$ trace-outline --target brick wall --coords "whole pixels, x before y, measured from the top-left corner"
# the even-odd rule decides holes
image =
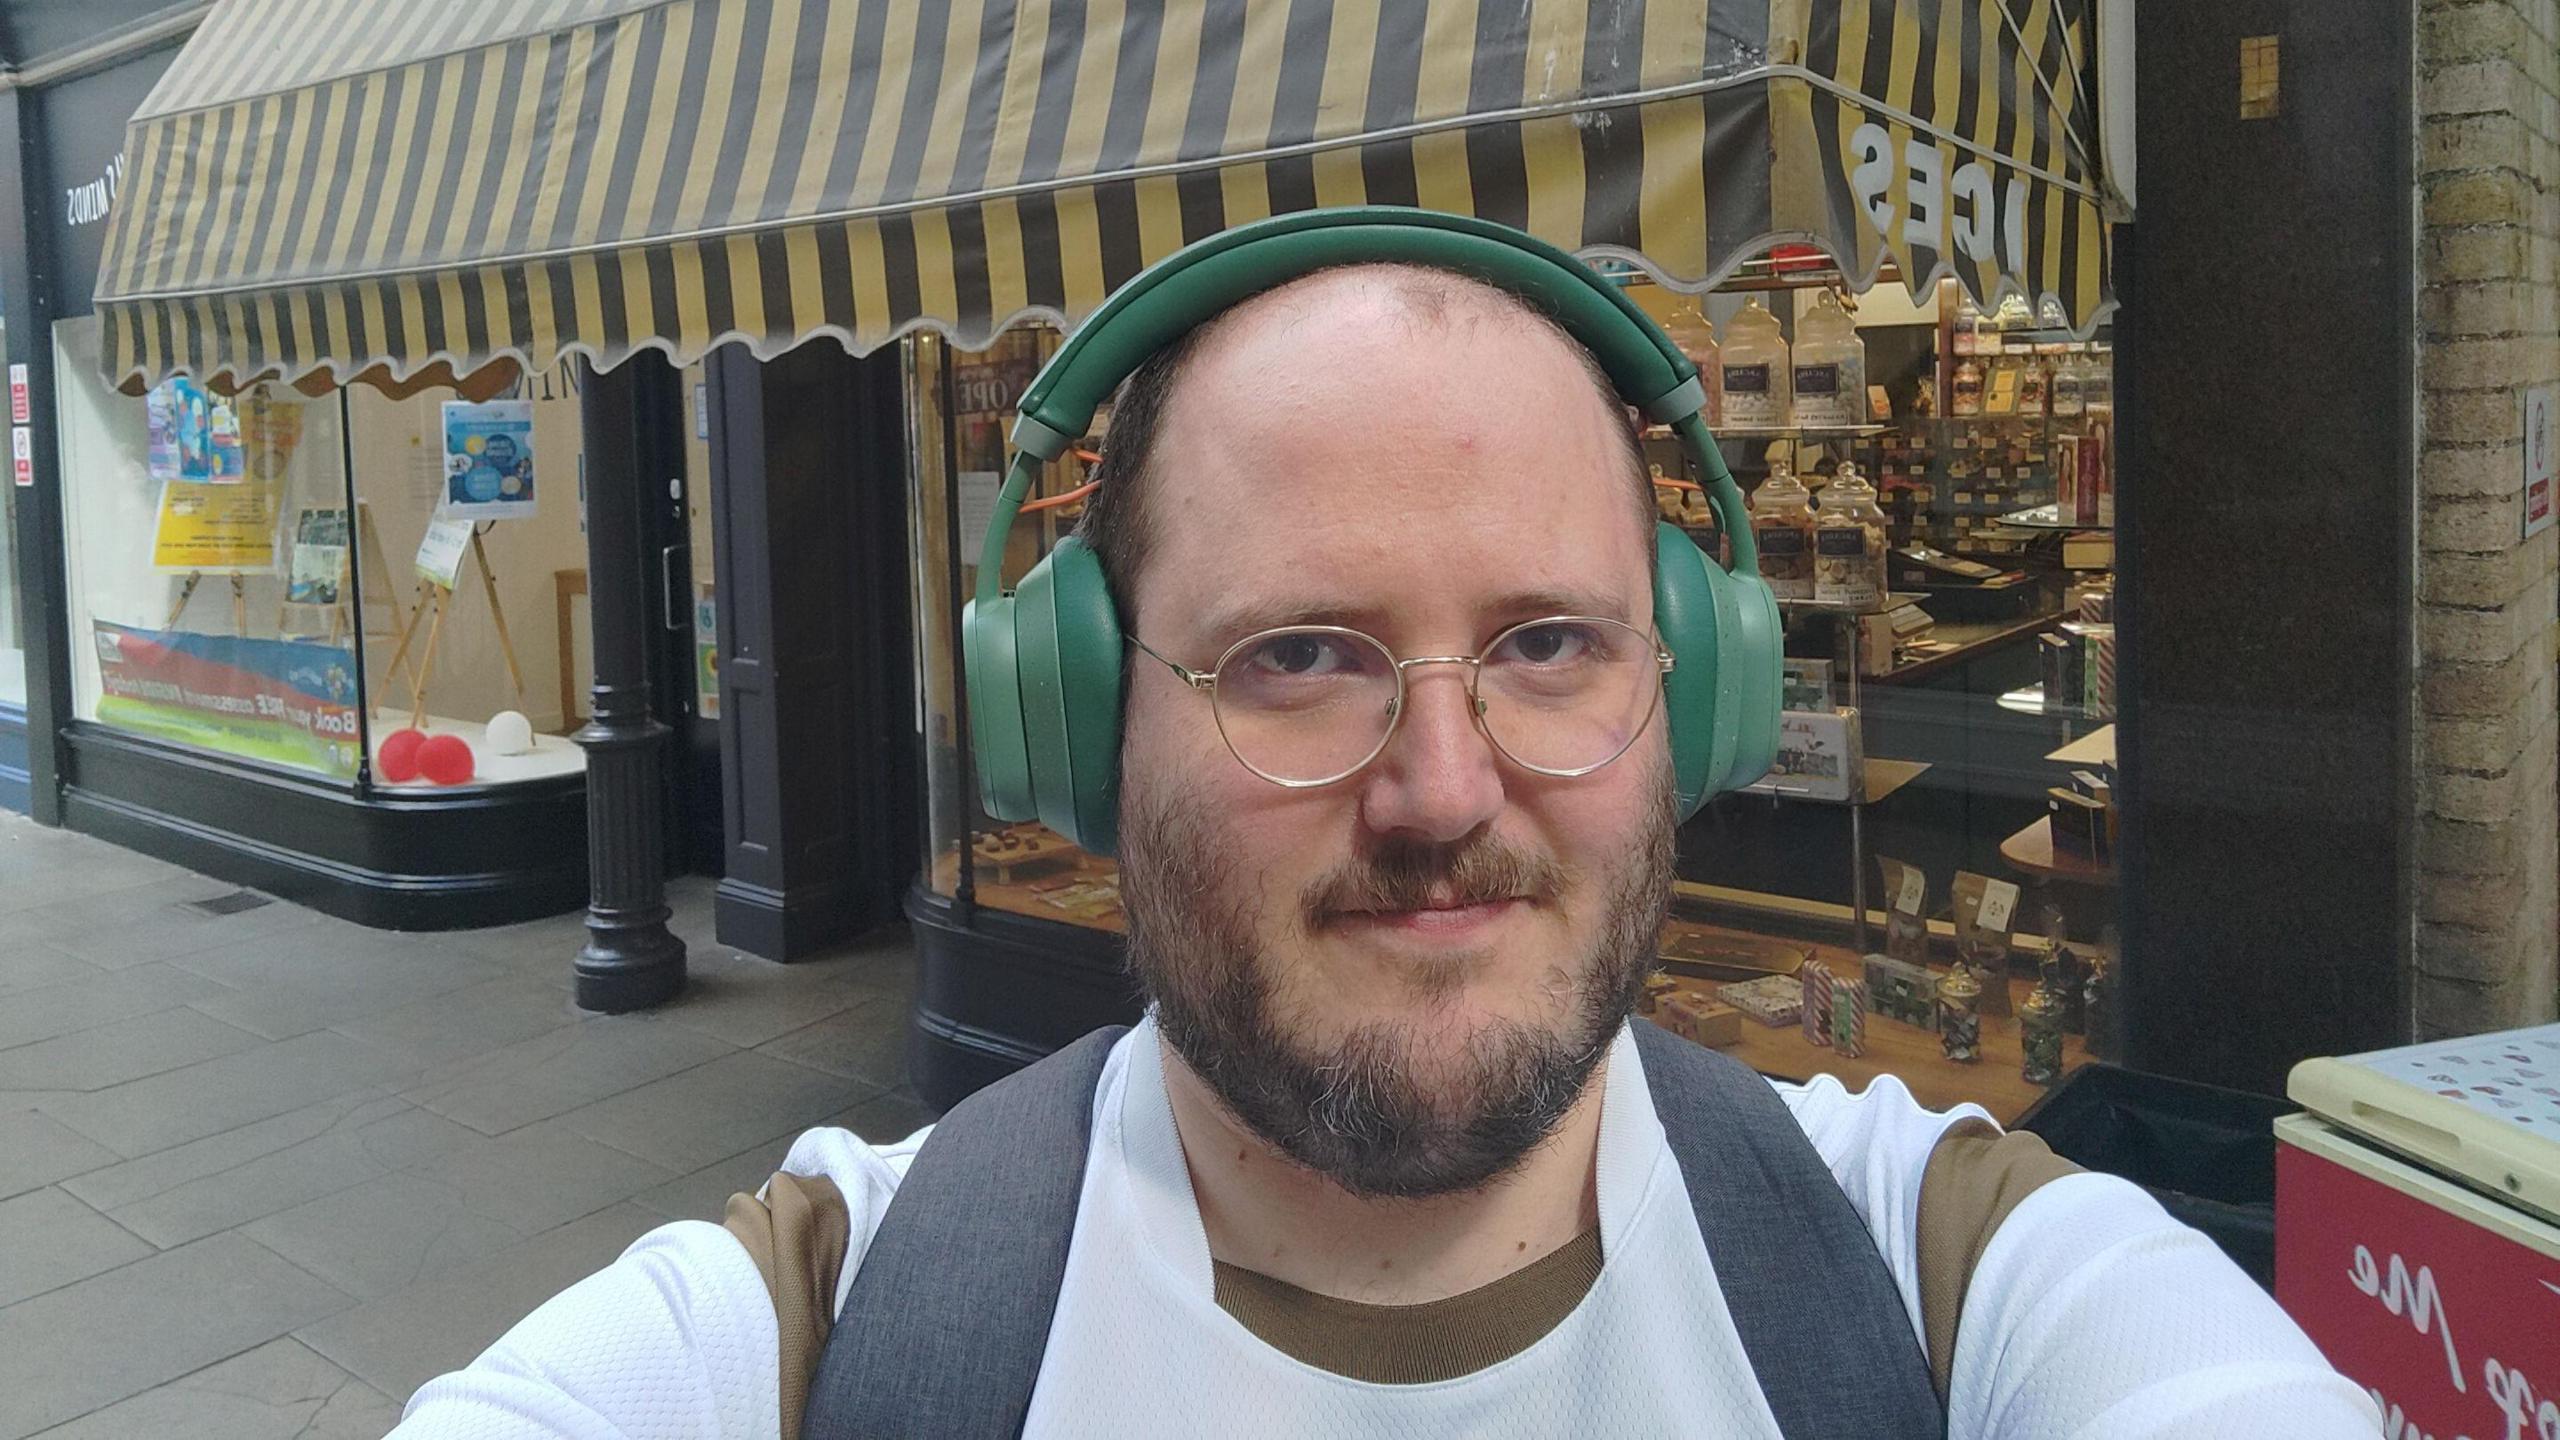
[[[2518,517],[2523,389],[2560,380],[2560,0],[2422,0],[2418,13],[2420,404],[2418,915],[2414,993],[2421,1037],[2503,1028],[2552,1019],[2560,1006],[2560,713],[2555,707],[2555,606],[2560,600],[2560,528],[2521,541]]]

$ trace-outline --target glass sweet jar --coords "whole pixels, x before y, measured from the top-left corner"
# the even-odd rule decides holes
[[[1761,573],[1775,597],[1784,600],[1813,600],[1816,514],[1812,495],[1784,460],[1772,462],[1770,474],[1752,496],[1753,526]]]
[[[1833,481],[1822,489],[1815,516],[1814,600],[1860,611],[1882,608],[1885,597],[1886,518],[1878,504],[1876,493],[1851,463],[1843,462]]]
[[[1702,416],[1711,429],[1724,426],[1723,371],[1720,348],[1713,324],[1702,313],[1698,296],[1680,296],[1663,327],[1668,338],[1697,367],[1703,391]]]

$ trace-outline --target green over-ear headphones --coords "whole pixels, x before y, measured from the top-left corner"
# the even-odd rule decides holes
[[[1023,398],[1012,436],[1018,452],[997,500],[963,623],[973,753],[982,806],[998,820],[1037,820],[1092,853],[1116,850],[1124,652],[1120,622],[1097,557],[1075,537],[1065,538],[1008,594],[999,585],[1007,536],[1040,468],[1086,433],[1098,404],[1161,347],[1245,298],[1323,268],[1358,263],[1403,262],[1459,272],[1519,295],[1547,312],[1596,356],[1625,402],[1675,431],[1696,465],[1734,558],[1729,574],[1673,525],[1658,526],[1654,574],[1655,627],[1675,666],[1664,678],[1664,707],[1682,820],[1713,796],[1758,780],[1774,761],[1780,706],[1782,633],[1775,599],[1759,572],[1747,505],[1700,414],[1704,394],[1695,366],[1617,289],[1570,255],[1516,230],[1472,218],[1405,208],[1356,207],[1293,213],[1229,230],[1163,259],[1119,290],[1050,359]]]

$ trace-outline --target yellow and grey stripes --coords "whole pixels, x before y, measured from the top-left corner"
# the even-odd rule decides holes
[[[112,375],[134,388],[176,370],[228,384],[266,376],[317,382],[469,373],[504,357],[542,366],[575,352],[608,366],[645,346],[688,360],[729,339],[768,356],[822,332],[864,351],[925,325],[973,348],[1024,314],[1073,320],[1154,259],[1236,222],[1320,204],[1419,205],[1501,219],[1580,252],[1634,258],[1674,284],[1703,285],[1771,239],[1799,233],[1867,269],[1884,253],[1925,275],[1939,258],[1878,229],[1850,185],[1859,125],[1944,137],[2022,199],[2014,255],[1959,255],[1956,272],[1985,295],[2004,278],[2094,318],[2107,294],[2083,84],[2087,0],[768,0],[226,0],[137,114],[98,297]]]

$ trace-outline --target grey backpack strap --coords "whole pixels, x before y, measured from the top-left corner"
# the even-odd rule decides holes
[[[1125,1027],[1107,1027],[969,1097],[941,1119],[913,1161],[859,1267],[811,1383],[803,1440],[870,1440],[881,1437],[988,1440],[1019,1435],[1028,1413],[1065,1270],[1087,1160],[1093,1104],[1102,1068]]]
[[[1637,1019],[1633,1028],[1655,1109],[1680,1168],[1726,1302],[1761,1388],[1787,1440],[1856,1436],[1863,1440],[1944,1437],[1947,1426],[1924,1354],[1892,1273],[1838,1181],[1767,1080],[1739,1062]]]

